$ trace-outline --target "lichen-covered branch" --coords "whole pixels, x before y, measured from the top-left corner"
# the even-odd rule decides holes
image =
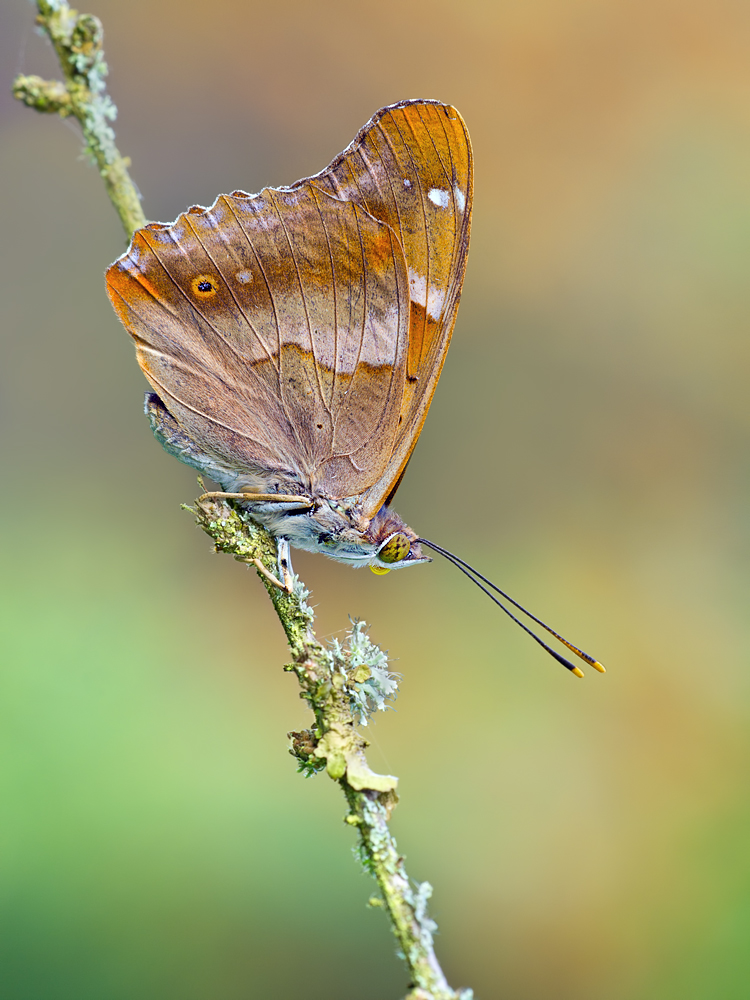
[[[358,729],[375,710],[387,708],[397,689],[398,678],[387,670],[387,656],[369,639],[363,623],[356,621],[346,641],[325,647],[316,638],[312,629],[314,615],[307,602],[308,593],[296,576],[291,594],[278,588],[259,572],[285,631],[293,659],[286,669],[296,674],[304,698],[314,714],[312,728],[291,734],[292,752],[299,762],[299,770],[308,775],[324,769],[341,785],[350,808],[345,821],[359,832],[359,855],[364,867],[377,881],[382,897],[371,901],[387,910],[400,950],[408,966],[413,987],[408,1000],[470,1000],[471,991],[453,991],[447,983],[434,952],[433,935],[437,925],[427,916],[426,905],[432,891],[430,883],[415,884],[410,880],[387,822],[397,801],[395,776],[374,774],[364,757],[367,743]],[[199,499],[194,509],[199,525],[212,537],[216,549],[252,565],[257,558],[271,575],[278,575],[276,542],[268,532],[224,500]]]
[[[65,81],[49,81],[36,76],[19,75],[14,81],[13,93],[16,98],[37,111],[75,117],[80,123],[83,131],[86,152],[97,166],[111,200],[120,218],[128,238],[146,222],[137,191],[128,173],[129,160],[121,155],[115,144],[115,134],[110,124],[116,117],[116,108],[106,92],[107,68],[102,47],[103,29],[98,18],[72,10],[64,0],[37,0],[37,23],[45,32],[54,46]]]
[[[387,670],[387,656],[369,640],[364,623],[355,622],[345,642],[322,646],[313,632],[314,615],[307,602],[308,592],[296,576],[290,592],[272,582],[279,572],[277,539],[225,500],[203,497],[191,508],[203,530],[213,539],[215,548],[255,567],[270,597],[288,640],[292,661],[284,668],[297,676],[302,696],[314,713],[310,729],[289,734],[299,770],[307,776],[323,770],[342,787],[348,803],[347,823],[359,832],[359,858],[378,883],[381,896],[370,901],[385,908],[409,970],[411,983],[407,1000],[471,1000],[471,990],[455,991],[450,988],[434,955],[433,936],[436,926],[426,913],[426,905],[432,891],[430,884],[410,881],[387,823],[397,801],[395,776],[374,774],[364,755],[368,744],[359,731],[375,710],[384,710],[398,688],[398,678]],[[118,152],[111,123],[117,112],[105,89],[106,66],[102,49],[103,28],[97,18],[74,11],[62,0],[37,0],[37,22],[52,40],[64,75],[64,82],[45,80],[36,76],[18,76],[14,82],[13,94],[34,110],[77,118],[82,127],[88,153],[96,164],[128,237],[145,223],[139,197],[128,172],[129,161]]]

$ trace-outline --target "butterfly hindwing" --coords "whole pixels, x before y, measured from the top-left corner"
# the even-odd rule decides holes
[[[148,226],[135,235],[130,251],[108,270],[108,284],[113,304],[135,340],[140,367],[185,433],[208,451],[241,468],[279,471],[298,478],[302,486],[335,498],[358,494],[379,480],[391,456],[401,408],[408,342],[408,277],[401,248],[391,229],[353,203],[336,199],[304,183],[292,191],[268,189],[257,196],[223,196],[208,210],[191,210],[170,226]]]

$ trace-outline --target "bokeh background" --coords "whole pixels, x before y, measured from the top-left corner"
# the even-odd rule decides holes
[[[477,164],[474,230],[462,308],[442,380],[396,507],[418,531],[456,550],[610,667],[606,677],[570,678],[445,562],[381,578],[301,554],[294,564],[313,591],[321,635],[343,635],[350,615],[364,618],[405,679],[397,706],[372,728],[372,765],[400,775],[402,800],[392,824],[413,876],[433,882],[439,954],[452,984],[472,986],[481,1000],[732,1000],[750,996],[750,674],[748,670],[748,322],[750,311],[750,7],[740,0],[381,0],[380,4],[166,0],[93,0],[87,9],[103,18],[120,147],[131,158],[148,217],[163,221],[224,191],[284,184],[323,168],[379,106],[412,96],[454,102],[470,126]],[[124,249],[123,236],[74,126],[15,105],[9,93],[15,71],[57,75],[50,48],[34,33],[32,4],[6,0],[0,9],[1,455],[0,991],[7,1000],[239,1000],[271,995],[319,1000],[396,1000],[406,988],[382,912],[365,907],[372,886],[353,861],[342,796],[330,780],[297,776],[284,735],[309,719],[288,674],[281,631],[255,575],[212,549],[179,504],[196,496],[195,474],[160,451],[140,411],[144,382],[104,294],[103,269]]]

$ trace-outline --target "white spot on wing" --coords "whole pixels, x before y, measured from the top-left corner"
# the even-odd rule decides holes
[[[465,195],[458,185],[454,185],[454,193],[457,204],[460,212],[464,212],[466,201]]]
[[[410,297],[412,301],[422,306],[426,306],[426,280],[424,276],[418,274],[417,272],[410,268],[409,271],[410,293]]]
[[[441,314],[445,295],[444,289],[434,286],[430,286],[427,299],[427,315],[434,320],[438,320]]]
[[[404,178],[403,181],[404,185],[407,189],[411,187],[411,182],[408,178]]]
[[[242,270],[237,272],[235,276],[237,281],[242,284],[250,284],[253,280],[253,276],[251,271],[247,270]]]
[[[426,312],[431,319],[436,320],[440,318],[445,297],[445,289],[431,285],[427,287],[425,277],[412,269],[409,269],[410,297],[412,301],[426,308]]]
[[[450,194],[446,189],[434,188],[428,192],[428,197],[431,202],[438,207],[447,208],[450,200]]]

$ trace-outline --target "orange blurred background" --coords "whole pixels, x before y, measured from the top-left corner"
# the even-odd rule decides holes
[[[455,550],[609,666],[606,677],[570,678],[444,561],[382,578],[297,553],[295,567],[313,591],[321,636],[342,635],[350,615],[364,618],[403,676],[401,698],[370,732],[372,766],[400,775],[402,800],[392,822],[412,876],[433,882],[439,954],[452,985],[472,986],[481,1000],[742,1000],[750,994],[750,689],[748,667],[747,397],[750,300],[750,7],[738,0],[486,0],[350,4],[96,0],[88,10],[103,19],[120,148],[131,158],[148,217],[165,221],[226,191],[284,184],[323,168],[379,106],[409,97],[437,98],[457,105],[472,134],[477,169],[473,240],[457,329],[431,413],[395,507],[416,530]],[[286,753],[286,734],[309,718],[287,674],[282,633],[254,573],[216,555],[179,505],[196,496],[195,474],[160,451],[141,412],[144,382],[104,293],[103,270],[124,248],[122,232],[74,126],[24,109],[9,96],[15,72],[58,76],[49,46],[33,32],[33,5],[11,0],[0,9],[0,162],[2,217],[0,410],[2,558],[0,724],[0,982],[8,1000],[243,1000],[268,995],[323,1000],[382,1000],[407,990],[383,914],[364,905],[374,887],[352,861],[341,793],[325,776],[305,782]]]

